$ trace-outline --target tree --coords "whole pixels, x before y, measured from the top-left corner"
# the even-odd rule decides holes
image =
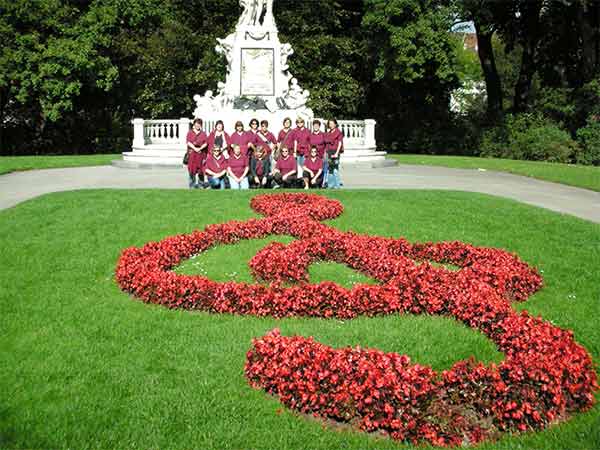
[[[384,141],[388,148],[403,148],[416,144],[430,149],[438,144],[437,137],[430,129],[448,121],[449,92],[458,86],[455,46],[449,31],[451,26],[451,11],[435,2],[426,0],[367,0],[363,27],[368,36],[369,54],[366,65],[372,69],[373,79],[368,91],[370,109],[377,112],[377,118],[385,134],[379,136],[378,140]],[[404,136],[404,143],[398,140],[399,136]]]

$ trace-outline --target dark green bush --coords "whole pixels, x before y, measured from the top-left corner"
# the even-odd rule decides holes
[[[579,129],[576,134],[578,143],[581,145],[576,155],[576,162],[580,164],[596,165],[600,165],[600,117],[593,115],[588,120],[586,126]]]
[[[513,159],[542,161],[567,163],[578,151],[577,143],[573,140],[568,132],[562,129],[557,125],[540,115],[527,113],[516,115],[508,115],[502,124],[486,131],[483,136],[481,147],[481,156],[490,157],[499,157]]]

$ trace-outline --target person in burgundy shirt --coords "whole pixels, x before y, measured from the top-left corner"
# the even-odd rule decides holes
[[[242,121],[237,121],[235,124],[235,130],[230,137],[230,145],[239,145],[242,154],[247,155],[248,153],[250,141],[252,140],[254,135],[250,132],[244,131],[244,127]]]
[[[218,120],[215,124],[215,127],[208,137],[208,153],[212,154],[212,150],[214,147],[218,147],[222,149],[224,158],[228,158],[229,155],[228,152],[230,137],[224,130],[224,124],[222,120]]]
[[[339,168],[340,155],[344,152],[343,141],[343,135],[338,126],[337,120],[332,118],[328,120],[327,125],[328,130],[325,135],[327,162],[328,166],[327,181],[327,186],[330,188],[341,188],[341,182]]]
[[[243,153],[249,157],[254,151],[259,142],[258,131],[259,124],[258,119],[254,118],[249,122],[250,129],[246,132],[248,136],[248,149],[246,153]]]
[[[254,188],[269,188],[272,180],[271,173],[271,161],[263,146],[258,145],[252,157],[250,164],[250,185]]]
[[[276,184],[275,188],[281,186],[287,188],[291,188],[296,187],[298,179],[297,176],[297,166],[296,159],[290,155],[288,147],[283,146],[281,149],[281,154],[279,159],[277,160],[276,165],[273,171],[273,178]]]
[[[316,146],[312,146],[310,152],[309,157],[305,161],[303,167],[303,171],[304,189],[317,188],[321,186],[322,182],[322,170],[323,164],[322,159],[318,157],[318,151]]]
[[[233,145],[232,150],[232,154],[228,160],[228,164],[227,173],[231,189],[249,189],[248,179],[247,176],[249,169],[248,157],[242,154],[239,145]]]
[[[205,183],[212,189],[225,189],[227,185],[226,183],[228,163],[224,157],[220,148],[214,147],[211,154],[207,157],[204,168]]]
[[[202,129],[203,124],[202,119],[198,118],[193,121],[192,129],[188,131],[186,138],[187,146],[187,150],[189,154],[187,166],[188,167],[189,183],[189,188],[196,188],[200,187],[203,174],[203,163],[205,158],[207,146],[208,146],[206,133]]]
[[[312,130],[310,134],[310,147],[316,147],[317,151],[317,156],[322,159],[324,157],[325,149],[325,134],[321,130],[321,123],[319,119],[314,119],[312,126]]]
[[[268,130],[268,125],[269,125],[267,120],[262,120],[260,123],[260,129],[257,134],[258,138],[256,142],[256,147],[262,146],[266,153],[269,157],[277,144],[277,140],[273,133]]]
[[[278,144],[276,150],[272,155],[274,160],[277,160],[283,146],[287,147],[288,149],[293,148],[294,140],[292,127],[292,122],[290,118],[286,117],[283,121],[283,129],[279,133],[277,139]]]
[[[302,165],[304,158],[308,155],[310,147],[310,132],[305,126],[305,122],[303,118],[297,118],[296,123],[297,127],[293,131],[294,147],[294,155],[299,161],[300,165]]]

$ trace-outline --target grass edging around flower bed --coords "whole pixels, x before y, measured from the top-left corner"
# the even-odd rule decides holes
[[[216,223],[255,217],[247,204],[254,193],[224,192],[217,200],[211,192],[102,190],[58,193],[35,199],[0,213],[2,281],[5,288],[0,293],[0,338],[3,400],[0,430],[3,448],[112,447],[308,449],[352,448],[405,449],[412,447],[346,430],[337,432],[285,410],[279,402],[249,388],[243,375],[243,361],[252,339],[278,326],[283,334],[311,336],[335,348],[358,345],[409,354],[412,360],[443,370],[473,353],[483,362],[497,361],[498,353],[485,337],[449,319],[406,316],[339,320],[254,318],[173,311],[140,303],[121,293],[112,276],[120,250]],[[479,194],[426,191],[374,191],[325,193],[344,202],[345,214],[327,223],[342,230],[421,241],[460,240],[476,245],[505,248],[542,271],[546,286],[520,307],[561,327],[574,330],[575,338],[589,350],[596,362],[600,357],[600,331],[597,326],[598,304],[597,269],[600,265],[599,225],[511,201]],[[598,405],[591,411],[543,432],[509,437],[477,449],[544,448],[595,448],[600,439]],[[230,260],[214,260],[215,268],[240,272]]]
[[[121,154],[95,154],[91,155],[67,155],[45,156],[0,156],[0,175],[12,172],[20,171],[56,168],[79,167],[87,166],[110,165],[112,161],[121,157]]]
[[[590,166],[515,160],[495,158],[489,158],[458,156],[410,154],[390,154],[386,155],[402,164],[440,166],[450,168],[473,169],[483,169],[510,173],[587,189],[600,192],[600,167]]]

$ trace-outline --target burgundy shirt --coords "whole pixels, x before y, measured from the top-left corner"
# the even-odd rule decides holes
[[[233,153],[228,160],[228,165],[231,170],[236,177],[240,178],[243,174],[245,170],[248,166],[248,157],[242,154],[237,158]]]
[[[255,172],[258,177],[262,177],[264,175],[263,172],[263,159],[256,159]]]
[[[255,136],[251,131],[246,131],[239,134],[236,130],[230,137],[230,145],[239,145],[241,150],[241,154],[246,155],[248,152],[248,144],[254,140]]]
[[[277,140],[274,135],[274,134],[269,131],[264,135],[260,130],[256,137],[256,146],[262,145],[268,155],[271,153],[271,149],[270,144],[277,144]]]
[[[297,127],[293,130],[294,140],[297,144],[297,154],[300,156],[309,155],[310,137],[310,131],[305,127],[301,129]]]
[[[310,145],[311,149],[314,145],[317,149],[317,155],[319,158],[323,158],[325,151],[325,134],[319,131],[318,133],[310,132]]]
[[[277,142],[281,144],[282,146],[286,146],[290,151],[291,154],[293,151],[294,133],[291,127],[287,133],[287,138],[286,135],[286,131],[283,129],[279,132]]]
[[[343,153],[344,149],[343,144],[343,134],[339,128],[335,128],[329,131],[325,134],[326,148],[327,150],[331,149],[336,150],[339,142],[342,142],[342,146],[340,148],[340,153]]]
[[[321,158],[317,157],[314,161],[309,157],[310,158],[306,158],[304,162],[304,166],[309,169],[316,175],[318,171],[322,169],[323,165],[323,162]]]
[[[207,136],[205,132],[201,130],[199,133],[195,133],[195,132],[192,128],[187,134],[186,139],[187,143],[191,143],[197,147],[201,147],[206,141],[207,143]],[[202,150],[206,152],[206,149]]]
[[[215,142],[216,132],[217,131],[213,130],[208,137],[208,152],[212,151],[213,147],[215,146]],[[228,148],[230,143],[230,136],[224,131],[223,131],[221,136],[222,136],[223,143],[221,147],[222,148]]]
[[[279,158],[276,163],[276,168],[281,172],[282,176],[288,174],[289,172],[296,171],[297,167],[296,160],[293,156],[287,155],[289,156],[285,159],[282,157]]]
[[[215,173],[219,173],[227,168],[227,160],[221,155],[217,160],[211,153],[207,158],[205,162],[204,168],[209,170]]]

